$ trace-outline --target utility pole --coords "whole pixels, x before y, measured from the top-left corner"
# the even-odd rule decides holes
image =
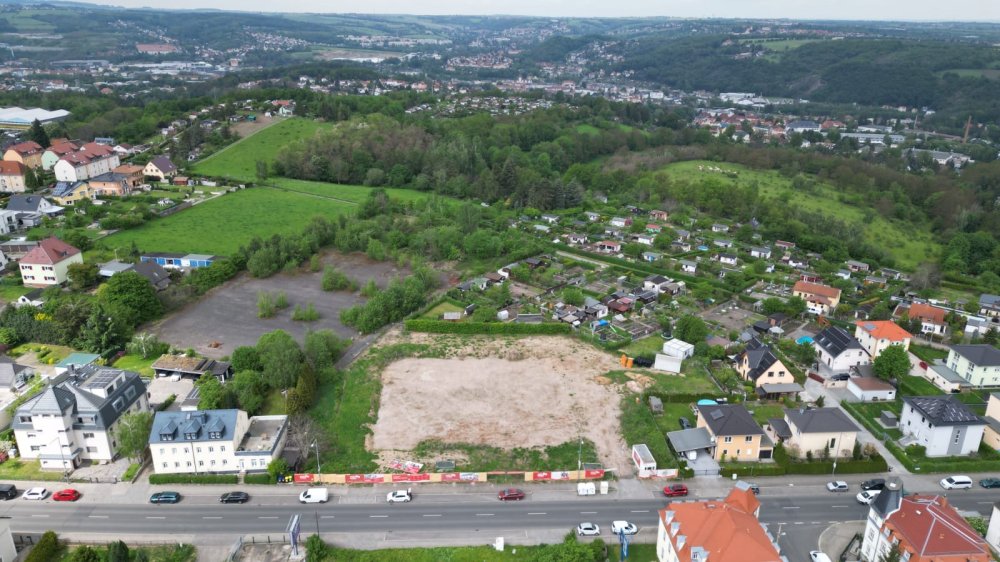
[[[321,469],[320,459],[318,451],[318,444],[317,440],[313,440],[312,446],[315,450],[317,466],[317,474],[320,474],[322,472]]]

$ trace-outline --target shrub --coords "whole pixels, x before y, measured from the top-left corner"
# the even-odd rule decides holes
[[[244,478],[244,482],[247,484],[261,485],[265,485],[274,484],[276,481],[270,474],[266,473],[255,473],[253,474],[247,474]]]
[[[50,562],[59,558],[60,546],[57,535],[52,531],[46,531],[25,559],[25,562]]]
[[[157,411],[164,411],[172,405],[176,401],[177,395],[175,394],[170,394],[164,401],[164,402],[157,406]]]
[[[259,292],[257,296],[258,318],[269,318],[274,316],[276,309],[273,297],[270,293],[264,292]]]
[[[238,481],[238,476],[234,474],[154,474],[149,477],[150,484],[236,484]]]
[[[353,291],[356,287],[355,283],[344,274],[332,266],[328,266],[324,270],[321,282],[321,288],[325,291],[331,291],[346,290]]]
[[[302,308],[298,305],[296,305],[291,317],[293,321],[297,321],[312,322],[320,319],[320,313],[315,308],[313,303],[308,303],[305,308]]]
[[[131,463],[123,475],[122,478],[123,481],[130,481],[134,478],[141,468],[141,464],[137,463]]]

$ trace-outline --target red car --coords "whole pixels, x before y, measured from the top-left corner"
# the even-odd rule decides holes
[[[663,492],[664,496],[669,497],[673,497],[688,496],[688,490],[686,486],[682,484],[677,484],[664,487]]]
[[[523,500],[525,497],[525,493],[519,489],[509,488],[501,490],[498,494],[498,499],[502,501],[515,500]]]
[[[77,490],[73,489],[66,489],[55,492],[52,496],[53,501],[76,501],[82,496]]]

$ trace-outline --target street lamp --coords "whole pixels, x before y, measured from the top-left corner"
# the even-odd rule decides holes
[[[318,443],[315,439],[311,445],[315,450],[317,466],[317,474],[320,474],[322,472],[321,469],[320,459],[318,449]]]
[[[581,478],[582,464],[582,449],[583,441],[582,436],[579,436],[578,462],[577,479],[579,483]]]

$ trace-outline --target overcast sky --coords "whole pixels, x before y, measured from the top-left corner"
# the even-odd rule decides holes
[[[1000,1],[996,0],[865,0],[608,0],[426,0],[419,1],[389,0],[297,0],[290,2],[276,2],[272,0],[92,0],[98,3],[131,7],[174,8],[213,8],[226,10],[337,13],[375,13],[445,15],[496,14],[546,16],[612,17],[656,16],[729,18],[734,17],[810,19],[991,21],[1000,22]]]

